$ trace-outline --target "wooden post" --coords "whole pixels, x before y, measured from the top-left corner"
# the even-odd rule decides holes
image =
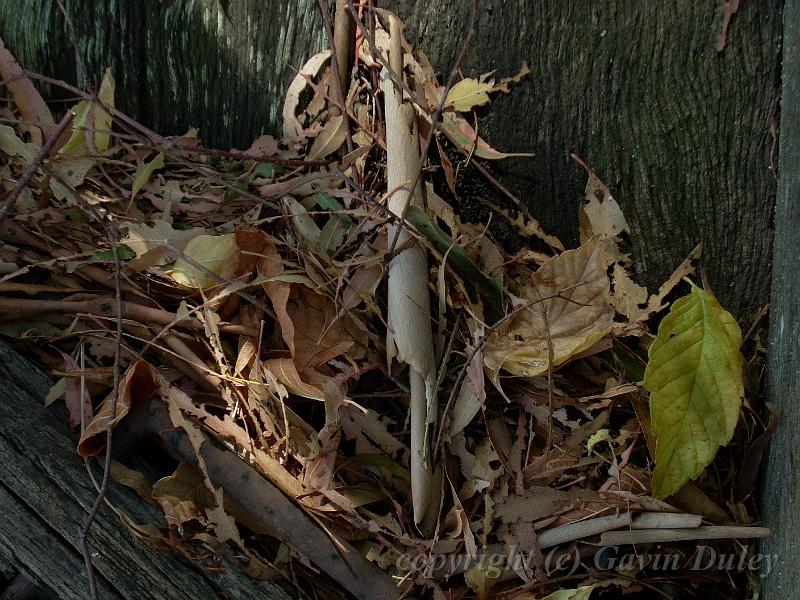
[[[777,555],[777,568],[764,579],[764,597],[769,600],[795,597],[800,586],[800,563],[797,559],[800,548],[797,539],[800,534],[800,459],[800,270],[797,253],[800,246],[800,121],[800,0],[786,0],[783,15],[782,100],[781,104],[779,177],[775,216],[774,247],[772,271],[768,390],[769,400],[776,405],[780,414],[780,424],[770,446],[762,492],[762,509],[765,525],[771,528],[773,533],[761,546],[760,552]]]

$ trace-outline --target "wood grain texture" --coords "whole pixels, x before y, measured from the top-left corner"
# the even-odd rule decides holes
[[[10,564],[36,582],[46,584],[60,598],[67,600],[85,599],[88,592],[83,562],[77,540],[79,531],[95,494],[64,420],[42,406],[42,399],[52,383],[27,361],[0,342],[0,465],[0,564]],[[252,580],[233,567],[224,573],[202,573],[175,555],[136,544],[118,520],[104,506],[90,532],[90,543],[97,557],[98,588],[102,598],[191,600],[199,598],[215,598],[224,593],[227,598],[254,598],[289,599],[288,595],[277,585]],[[110,497],[114,504],[139,523],[155,522],[155,510],[133,494],[113,484]]]
[[[472,77],[496,68],[498,78],[515,73],[524,59],[530,63],[531,75],[508,96],[497,96],[480,129],[501,150],[537,152],[536,158],[502,161],[499,171],[547,228],[571,243],[578,241],[576,212],[586,181],[584,171],[568,157],[571,151],[580,155],[611,188],[631,224],[637,267],[652,291],[701,239],[706,242],[704,264],[719,300],[743,321],[751,317],[768,299],[775,180],[769,167],[772,139],[768,130],[777,110],[781,0],[743,2],[730,27],[728,48],[717,54],[715,45],[722,21],[722,2],[685,0],[666,2],[527,0],[483,0],[478,3],[477,32],[461,70]],[[397,0],[391,3],[409,24],[413,39],[428,53],[441,78],[445,79],[466,32],[470,3],[459,0]]]
[[[274,130],[281,112],[286,87],[307,58],[322,48],[326,41],[316,0],[271,0],[262,3],[245,0],[182,0],[178,2],[95,0],[73,0],[64,2],[75,29],[79,49],[90,85],[101,80],[105,67],[110,67],[117,81],[116,105],[163,135],[178,135],[198,126],[202,140],[216,148],[248,147],[253,138],[268,130]],[[82,86],[84,78],[64,18],[55,0],[3,0],[0,4],[0,35],[23,67]]]
[[[770,445],[762,491],[762,508],[765,525],[772,528],[773,536],[763,543],[761,552],[778,555],[778,568],[764,583],[764,600],[778,600],[797,596],[800,585],[800,563],[798,557],[800,530],[800,487],[797,482],[800,471],[800,329],[800,269],[798,265],[798,250],[800,246],[800,109],[800,0],[786,0],[784,12],[783,79],[781,111],[779,181],[775,215],[775,233],[770,323],[768,392],[769,400],[777,406],[780,416],[780,423]]]

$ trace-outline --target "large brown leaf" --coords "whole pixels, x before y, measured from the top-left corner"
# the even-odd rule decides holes
[[[496,383],[501,369],[518,376],[534,376],[547,372],[550,352],[548,345],[552,344],[553,367],[560,365],[573,356],[589,348],[610,332],[614,312],[609,301],[609,283],[604,249],[605,239],[593,238],[577,249],[564,252],[543,265],[533,276],[532,285],[524,287],[522,301],[530,305],[496,331],[487,341],[484,362]]]

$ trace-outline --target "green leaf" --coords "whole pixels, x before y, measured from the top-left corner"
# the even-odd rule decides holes
[[[136,255],[130,247],[124,244],[119,244],[117,247],[117,255],[119,259],[124,261],[132,259],[136,257]],[[113,261],[114,259],[112,250],[108,249],[92,256],[89,260],[92,262]]]
[[[541,600],[589,600],[592,592],[597,586],[596,584],[586,586],[582,586],[576,589],[563,589],[553,592]]]
[[[324,193],[319,193],[315,198],[316,204],[322,209],[331,211],[337,213],[338,218],[345,222],[348,225],[353,225],[354,223],[350,216],[345,213],[343,207],[336,198]]]
[[[110,138],[109,133],[112,123],[112,117],[99,103],[84,101],[78,103],[73,110],[75,114],[72,127],[72,133],[69,139],[59,152],[63,155],[82,156],[88,153],[86,142],[87,135],[91,135],[95,151],[102,151],[108,149]],[[103,78],[98,95],[99,99],[108,105],[114,108],[114,99],[115,81],[109,69],[107,69]]]
[[[676,492],[690,479],[696,478],[713,460],[719,448],[731,441],[738,418],[743,395],[742,357],[740,351],[742,340],[741,332],[733,316],[722,308],[714,296],[689,282],[691,286],[690,294],[676,301],[659,326],[657,337],[649,349],[649,361],[645,371],[645,386],[650,392],[650,405],[652,425],[657,437],[654,475],[652,483],[652,496],[662,499]]]
[[[406,219],[416,230],[427,238],[443,256],[449,251],[448,259],[462,275],[467,283],[477,286],[483,296],[497,306],[502,306],[502,289],[498,280],[489,277],[482,272],[460,245],[454,244],[454,240],[446,233],[418,206],[410,205],[406,210]]]
[[[155,158],[149,162],[143,162],[138,164],[133,180],[131,195],[131,199],[133,199],[141,188],[150,180],[154,171],[164,167],[164,155],[160,151]]]

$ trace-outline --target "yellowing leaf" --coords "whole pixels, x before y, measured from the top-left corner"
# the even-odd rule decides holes
[[[170,274],[177,283],[186,287],[199,288],[213,287],[221,283],[216,279],[210,276],[206,270],[210,271],[222,277],[232,274],[230,267],[236,268],[238,261],[239,249],[236,243],[236,237],[233,233],[220,236],[206,235],[200,235],[189,241],[184,251],[185,256],[204,267],[204,269],[200,269],[182,257],[177,259]]]
[[[0,125],[0,151],[11,156],[20,156],[27,162],[32,162],[35,157],[41,149],[37,144],[23,142],[16,134],[13,128],[6,125]]]
[[[486,81],[467,78],[457,83],[450,89],[444,107],[450,107],[459,112],[466,112],[477,106],[482,106],[489,102],[489,93],[500,92],[508,93],[510,84],[517,83],[531,71],[526,63],[525,62],[516,76],[504,78],[499,84],[495,84],[491,81]]]
[[[73,110],[75,116],[73,120],[72,133],[69,139],[60,151],[61,154],[83,156],[89,152],[86,142],[89,135],[95,151],[102,151],[108,149],[110,136],[107,132],[111,130],[112,116],[97,102],[80,101]],[[102,82],[98,96],[107,105],[114,107],[114,97],[115,81],[109,68],[107,69]]]
[[[179,250],[184,250],[190,240],[202,234],[204,230],[200,228],[182,229],[175,230],[171,224],[161,219],[156,219],[151,226],[133,222],[126,225],[128,233],[124,240],[125,244],[131,248],[138,257],[155,248],[162,247],[164,242],[168,242]]]
[[[467,78],[453,85],[448,94],[445,104],[446,107],[450,107],[459,112],[466,112],[477,106],[481,106],[489,102],[488,92],[493,90],[493,84],[488,82],[481,82],[475,79]]]
[[[652,425],[657,437],[655,462],[656,466],[652,482],[652,495],[660,500],[676,492],[690,479],[696,478],[713,460],[719,448],[731,440],[738,418],[743,395],[742,357],[739,351],[742,341],[740,329],[731,314],[722,308],[713,295],[692,284],[690,293],[674,303],[669,313],[660,324],[657,336],[649,350],[649,360],[645,373],[645,386],[650,392],[650,406]]]
[[[564,252],[543,265],[534,275],[532,284],[522,291],[522,299],[530,305],[504,325],[489,339],[485,349],[485,364],[493,375],[493,381],[497,383],[498,372],[501,368],[515,375],[534,376],[547,372],[549,359],[548,336],[552,345],[554,366],[558,366],[571,357],[589,348],[610,332],[614,312],[609,302],[609,281],[606,274],[607,264],[604,259],[604,247],[607,241],[595,238],[577,249]]]
[[[144,162],[139,164],[135,173],[132,186],[131,195],[131,199],[135,198],[137,193],[150,179],[154,171],[164,167],[164,155],[160,151],[155,158],[149,162]]]

